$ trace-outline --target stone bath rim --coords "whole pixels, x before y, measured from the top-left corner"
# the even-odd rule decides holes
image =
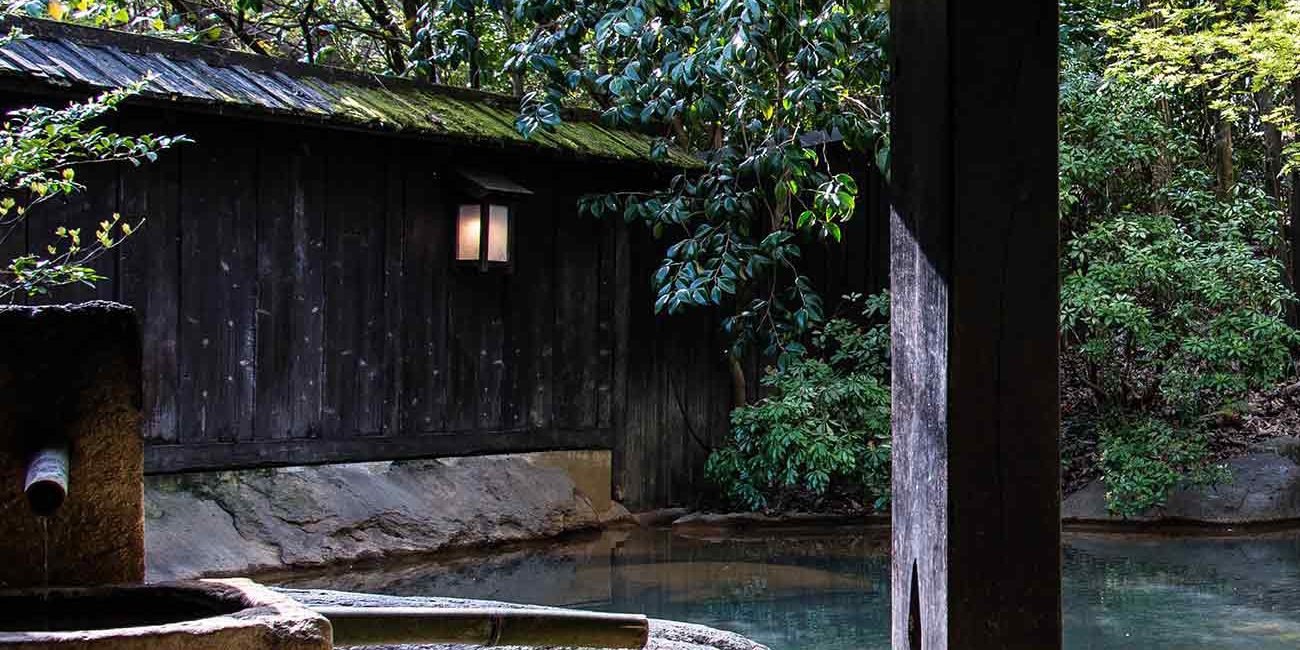
[[[329,650],[332,636],[330,625],[327,619],[292,599],[246,579],[219,579],[151,584],[114,585],[98,587],[51,588],[51,593],[89,593],[106,596],[132,592],[187,591],[226,612],[159,624],[67,631],[0,631],[0,648],[34,648],[75,647],[82,650],[94,650],[99,648],[140,649],[184,646],[203,650],[256,648],[265,647],[273,637],[278,647],[288,650]],[[23,589],[7,592],[36,596],[40,589]]]

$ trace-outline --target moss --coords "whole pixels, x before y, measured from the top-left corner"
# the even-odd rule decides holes
[[[406,87],[399,90],[370,87],[339,81],[330,82],[318,79],[302,79],[332,104],[332,117],[402,131],[412,131],[453,136],[466,139],[530,144],[544,148],[575,153],[586,156],[638,161],[649,161],[653,138],[645,134],[612,129],[592,122],[569,121],[550,131],[539,132],[526,139],[514,128],[515,112],[511,109],[482,102]],[[684,152],[672,150],[666,163],[678,166],[697,166],[699,162]]]

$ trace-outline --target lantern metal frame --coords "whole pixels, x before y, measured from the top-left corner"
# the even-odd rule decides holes
[[[521,198],[531,196],[533,192],[509,179],[496,173],[462,169],[457,171],[465,182],[463,190],[464,200],[456,201],[453,208],[452,249],[453,257],[458,267],[475,269],[482,273],[493,271],[512,274],[515,265],[517,220]],[[479,211],[478,260],[459,259],[461,230],[460,226],[461,208],[477,204]],[[491,213],[493,205],[503,207],[506,211],[506,261],[493,261],[488,258],[491,241]]]
[[[517,202],[511,201],[480,199],[457,201],[454,210],[453,244],[452,251],[457,265],[464,268],[473,268],[481,272],[500,271],[508,273],[513,272],[515,259],[515,239]],[[479,225],[478,256],[476,260],[460,259],[458,254],[461,232],[459,225],[462,207],[477,205],[479,212]],[[506,213],[506,261],[493,261],[488,258],[490,245],[490,213],[493,206],[505,207]]]

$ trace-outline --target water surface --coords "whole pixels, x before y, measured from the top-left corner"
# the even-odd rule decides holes
[[[409,596],[452,596],[625,612],[700,623],[740,633],[779,650],[884,650],[888,648],[889,572],[887,532],[878,529],[842,528],[720,537],[676,535],[667,530],[610,531],[546,545],[502,549],[488,553],[293,576],[275,581],[284,586],[337,589]],[[1163,650],[1230,649],[1275,650],[1300,648],[1300,532],[1243,537],[1170,537],[1067,534],[1064,555],[1065,647],[1071,650]]]

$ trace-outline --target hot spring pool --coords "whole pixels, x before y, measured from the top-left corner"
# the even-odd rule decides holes
[[[654,617],[699,623],[743,634],[779,650],[872,650],[888,648],[889,573],[887,531],[838,528],[722,537],[690,537],[663,530],[612,531],[551,544],[408,563],[353,567],[345,571],[296,575],[270,581],[286,587],[335,589],[410,596],[451,596],[646,614]],[[1064,555],[1065,648],[1076,650],[1288,649],[1300,648],[1300,531],[1243,537],[1168,537],[1067,533]]]

